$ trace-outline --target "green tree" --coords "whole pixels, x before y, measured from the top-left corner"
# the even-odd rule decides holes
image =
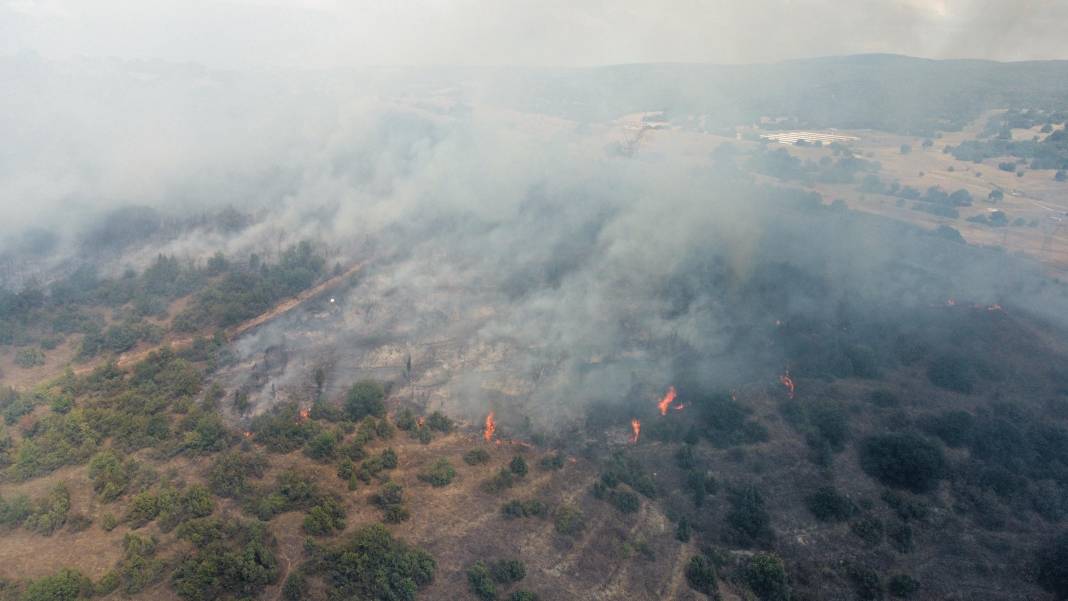
[[[385,391],[383,385],[377,381],[363,380],[355,383],[347,392],[345,399],[345,411],[350,419],[357,421],[369,416],[381,417],[386,412],[384,403]]]

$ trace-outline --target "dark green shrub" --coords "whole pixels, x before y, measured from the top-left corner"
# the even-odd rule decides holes
[[[870,436],[863,441],[860,448],[860,463],[863,470],[869,475],[888,486],[907,489],[916,492],[925,492],[931,490],[942,477],[945,463],[942,451],[939,447],[920,436],[910,433],[893,433],[882,435]]]
[[[304,452],[310,458],[320,461],[330,461],[336,456],[337,450],[338,438],[335,433],[325,431],[319,433],[310,439],[305,447]]]
[[[887,529],[887,535],[891,543],[895,550],[901,553],[910,553],[914,548],[912,528],[909,524],[905,523],[891,524]]]
[[[927,372],[928,379],[935,385],[948,390],[967,394],[972,392],[976,380],[975,369],[965,357],[959,354],[942,354],[933,359],[928,367]]]
[[[157,545],[155,538],[144,537],[133,534],[126,534],[123,543],[124,555],[116,569],[117,583],[125,595],[133,595],[158,581],[162,576],[166,565],[164,561],[155,558]]]
[[[971,413],[964,411],[954,410],[926,416],[919,420],[919,426],[924,432],[939,437],[947,446],[956,448],[968,444],[971,439],[972,431],[974,427],[975,419]]]
[[[1064,532],[1045,544],[1038,554],[1037,559],[1037,581],[1042,588],[1051,593],[1060,599],[1068,598],[1068,532]]]
[[[405,408],[398,413],[395,419],[395,424],[397,428],[403,431],[413,431],[419,426],[415,416],[411,410],[407,408]]]
[[[94,589],[92,581],[75,569],[60,569],[56,574],[31,581],[22,595],[21,601],[73,601],[79,598],[87,598],[91,596]]]
[[[539,467],[544,470],[560,470],[564,465],[564,458],[562,454],[558,453],[552,453],[542,457],[539,461]]]
[[[108,449],[94,455],[89,464],[89,477],[93,484],[93,488],[100,500],[106,503],[113,501],[125,493],[134,475],[138,469],[138,464],[132,460],[123,460],[114,450]]]
[[[555,513],[554,524],[555,531],[560,534],[568,536],[576,536],[584,530],[585,526],[585,517],[581,510],[576,507],[569,505],[565,505],[558,508]]]
[[[882,584],[878,573],[871,569],[860,565],[854,565],[849,568],[848,574],[853,586],[854,591],[857,597],[861,601],[874,601],[883,598],[883,593]]]
[[[744,568],[743,575],[744,580],[750,589],[761,601],[789,601],[790,594],[787,576],[783,562],[778,556],[768,553],[758,553],[751,557]]]
[[[640,500],[637,494],[629,491],[625,491],[613,490],[608,496],[608,501],[619,511],[623,513],[636,513],[640,508]]]
[[[345,410],[350,419],[357,421],[369,416],[381,417],[385,412],[385,406],[384,402],[385,390],[381,383],[369,380],[363,380],[356,383],[347,391],[344,404]]]
[[[419,479],[436,487],[442,487],[448,485],[456,477],[456,472],[447,459],[440,458],[424,471],[417,475]]]
[[[839,494],[833,486],[823,486],[805,498],[805,503],[810,512],[820,521],[842,521],[851,517],[856,511],[855,505],[849,498]]]
[[[516,455],[509,464],[510,471],[518,477],[524,477],[528,472],[528,467],[526,461],[522,456]]]
[[[754,486],[750,485],[736,488],[730,492],[728,499],[731,506],[727,514],[727,522],[732,532],[734,540],[739,544],[749,546],[767,546],[774,537],[770,524],[770,517],[767,512],[762,493]]]
[[[413,600],[419,590],[432,582],[436,568],[435,560],[426,552],[394,539],[385,527],[375,524],[360,528],[337,547],[323,549],[314,566],[316,571],[322,574],[327,587],[326,597],[330,599],[366,599]]]
[[[515,559],[506,559],[491,562],[488,567],[493,579],[498,583],[508,585],[520,581],[526,576],[526,572],[525,567],[522,561]]]
[[[207,601],[217,599],[232,599],[253,597],[278,578],[278,565],[273,552],[274,542],[263,524],[231,519],[202,518],[184,523],[177,531],[178,538],[192,543],[192,550],[180,559],[172,575],[172,584],[178,595],[189,601]]]
[[[426,418],[426,425],[430,430],[446,433],[451,432],[455,427],[452,420],[439,411],[434,411]]]
[[[686,518],[680,518],[676,527],[675,536],[676,540],[685,543],[690,541],[692,534],[692,527]]]
[[[506,519],[511,519],[525,517],[547,517],[549,512],[548,506],[544,502],[534,499],[523,501],[516,499],[507,503],[502,506],[502,513]]]
[[[315,506],[310,509],[303,520],[302,527],[305,533],[315,536],[319,536],[333,534],[335,530],[340,531],[345,528],[345,510],[340,501],[332,497],[325,497]]]
[[[309,586],[306,576],[299,570],[290,574],[285,580],[282,591],[283,598],[287,601],[302,601],[307,598],[309,591]]]
[[[489,569],[484,562],[479,561],[472,565],[467,571],[467,576],[469,588],[473,594],[483,601],[494,601],[496,598],[496,587]]]
[[[379,492],[371,498],[372,503],[378,507],[383,511],[383,520],[388,523],[399,523],[408,519],[410,514],[404,504],[403,487],[396,483],[388,482],[381,487]]]
[[[539,601],[539,596],[535,593],[528,591],[514,591],[510,598],[510,601]]]
[[[919,582],[907,574],[898,574],[893,576],[888,580],[887,587],[887,591],[893,596],[899,598],[906,598],[910,597],[920,589]]]
[[[248,494],[251,488],[248,482],[248,478],[259,478],[263,476],[267,467],[267,459],[260,454],[232,452],[227,452],[217,455],[208,471],[207,479],[210,490],[216,495],[229,498],[240,498]]]
[[[498,493],[515,485],[515,477],[513,473],[510,469],[502,467],[495,476],[483,482],[482,489],[489,493]]]
[[[712,597],[716,596],[716,587],[717,577],[715,565],[709,558],[703,555],[696,555],[692,557],[687,565],[685,573],[688,584],[693,589]]]
[[[851,524],[850,526],[852,533],[862,540],[867,546],[876,546],[882,542],[884,534],[884,530],[883,523],[877,517],[869,515],[865,515]]]

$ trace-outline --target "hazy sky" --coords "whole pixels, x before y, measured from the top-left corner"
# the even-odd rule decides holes
[[[889,52],[938,58],[969,57],[1009,60],[1068,57],[1068,0],[373,0],[0,0],[0,55],[31,51],[47,57],[108,56],[189,61],[224,67],[468,64],[473,65],[548,65],[567,66],[664,61],[739,63],[833,54]]]

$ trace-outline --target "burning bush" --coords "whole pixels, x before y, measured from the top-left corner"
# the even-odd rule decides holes
[[[860,461],[862,469],[870,476],[888,486],[910,490],[914,492],[925,492],[931,490],[943,476],[945,461],[941,448],[921,436],[911,433],[892,433],[883,435],[870,436],[863,441],[860,448]]]

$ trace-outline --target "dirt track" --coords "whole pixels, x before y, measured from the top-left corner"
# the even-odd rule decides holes
[[[226,340],[231,341],[253,329],[277,318],[300,306],[305,302],[339,286],[351,276],[360,272],[366,265],[368,261],[360,261],[350,267],[342,273],[323,281],[317,285],[281,302],[270,310],[256,317],[226,329],[224,333]],[[121,354],[116,361],[117,365],[122,368],[135,364],[145,359],[152,353],[166,346],[176,350],[182,350],[192,345],[196,337],[192,336],[171,337],[167,336],[160,344]],[[75,368],[74,373],[81,375],[89,372],[99,365],[100,360]]]

